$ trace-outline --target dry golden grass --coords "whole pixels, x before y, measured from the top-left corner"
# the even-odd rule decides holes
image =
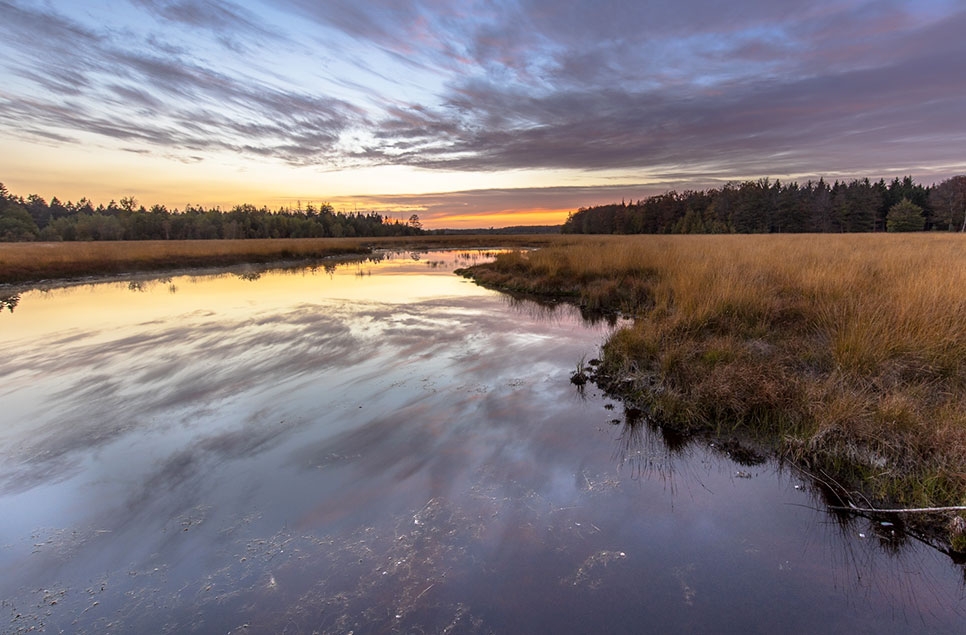
[[[367,253],[373,248],[403,249],[491,247],[495,246],[526,247],[552,244],[563,237],[551,235],[527,236],[489,236],[457,235],[378,238],[351,238],[167,241],[29,243],[0,243],[0,283],[28,282],[45,279],[121,273],[134,271],[206,266],[218,266],[242,263],[293,259],[316,259],[330,256]]]
[[[602,381],[650,408],[655,417],[679,429],[720,431],[738,428],[770,437],[777,449],[798,462],[819,467],[886,503],[911,506],[966,505],[966,236],[945,234],[865,235],[796,235],[587,237],[579,244],[505,256],[472,272],[477,279],[520,291],[561,292],[590,307],[607,306],[637,315],[633,326],[616,333],[604,347]]]

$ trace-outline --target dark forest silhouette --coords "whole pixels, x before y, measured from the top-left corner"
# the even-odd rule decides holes
[[[184,210],[168,210],[164,205],[154,205],[148,209],[138,204],[134,198],[123,198],[95,208],[89,200],[82,199],[76,203],[61,203],[55,196],[49,203],[37,195],[30,195],[25,198],[11,194],[0,183],[0,240],[17,241],[164,240],[209,239],[290,238],[403,236],[423,233],[418,217],[414,214],[405,222],[389,219],[375,212],[361,213],[336,212],[330,204],[300,206],[296,209],[283,208],[274,212],[265,207],[258,208],[253,205],[238,205],[227,211],[215,208],[187,205]]]
[[[777,233],[966,230],[966,176],[957,176],[932,186],[922,186],[908,176],[900,180],[872,182],[868,179],[829,183],[822,179],[802,185],[762,179],[700,191],[669,192],[632,203],[623,202],[582,208],[571,214],[560,229],[564,233],[606,234],[655,233]],[[96,207],[86,198],[64,204],[55,196],[49,203],[36,194],[21,197],[10,193],[0,182],[0,241],[164,240],[405,236],[425,233],[416,214],[405,221],[393,220],[374,212],[356,213],[336,212],[330,204],[273,210],[248,204],[235,206],[230,211],[189,205],[182,210],[169,210],[161,204],[146,208],[130,196]]]
[[[776,233],[962,230],[966,213],[966,176],[958,176],[929,187],[917,184],[908,176],[888,183],[883,180],[872,182],[868,179],[829,183],[822,179],[801,185],[763,179],[702,191],[670,192],[635,202],[604,205],[581,209],[571,215],[562,228],[563,233],[617,234],[632,233]]]

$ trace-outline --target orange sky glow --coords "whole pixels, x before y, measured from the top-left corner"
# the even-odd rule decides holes
[[[639,3],[577,3],[564,13],[551,1],[509,2],[486,12],[466,2],[326,2],[238,0],[133,0],[126,2],[49,0],[43,3],[13,0],[0,6],[0,181],[15,195],[107,204],[124,196],[178,210],[189,204],[226,209],[244,203],[276,209],[329,202],[338,210],[382,213],[398,219],[417,213],[426,228],[555,224],[580,207],[639,199],[671,190],[698,190],[747,179],[793,180],[913,177],[927,185],[966,172],[961,143],[966,136],[965,8],[947,0],[901,0],[871,4],[864,0],[832,0],[791,10],[771,0],[740,0],[726,21],[707,9],[708,0],[683,0],[672,8]]]

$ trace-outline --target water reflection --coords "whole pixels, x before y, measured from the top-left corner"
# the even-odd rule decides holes
[[[315,270],[228,272],[200,277],[178,276],[140,282],[136,294],[127,281],[25,293],[16,313],[3,315],[0,397],[5,419],[0,431],[0,503],[17,513],[0,517],[0,567],[18,574],[0,581],[10,631],[38,628],[76,632],[238,631],[367,632],[636,632],[651,623],[665,631],[758,630],[903,632],[912,625],[940,631],[959,627],[962,592],[956,573],[915,544],[878,546],[881,539],[856,538],[858,525],[831,527],[810,492],[771,463],[735,463],[736,448],[689,444],[589,388],[578,396],[568,380],[575,360],[595,354],[610,326],[585,322],[574,307],[539,305],[494,294],[448,273],[481,254],[402,253]]]
[[[718,457],[725,457],[738,468],[733,473],[734,479],[752,479],[761,477],[760,471],[750,472],[743,468],[776,469],[780,476],[789,472],[801,475],[794,479],[793,489],[810,492],[814,503],[796,503],[815,512],[809,523],[814,534],[825,538],[824,547],[828,555],[828,571],[833,585],[850,604],[864,602],[876,594],[890,597],[899,616],[908,623],[940,618],[951,601],[957,615],[962,615],[962,605],[966,597],[966,568],[958,568],[962,577],[958,585],[949,580],[951,596],[934,587],[936,581],[922,564],[925,559],[937,564],[943,561],[943,556],[955,556],[925,538],[909,531],[900,514],[881,513],[870,516],[848,510],[837,485],[823,475],[813,475],[799,468],[783,464],[770,468],[763,454],[733,438],[710,440],[704,437],[690,437],[672,433],[656,423],[641,409],[625,406],[622,418],[612,418],[610,422],[619,432],[615,442],[614,460],[633,479],[656,478],[674,491],[676,480],[703,487],[714,486],[694,470],[696,456],[706,452]],[[779,563],[780,571],[790,571],[795,566],[790,560]],[[694,591],[686,582],[681,581],[689,598]],[[680,465],[690,472],[682,479],[677,469]],[[694,567],[690,565],[677,573],[692,574]],[[588,488],[599,488],[599,484],[588,481]],[[613,411],[616,406],[606,403],[605,410]]]
[[[765,466],[769,462],[763,453],[733,437],[716,438],[688,436],[663,427],[650,418],[644,410],[624,405],[622,418],[612,418],[609,422],[620,430],[615,442],[614,460],[619,467],[627,470],[632,479],[656,476],[673,486],[675,464],[692,465],[695,445],[706,445],[707,451],[728,458],[738,469],[733,472],[736,478],[752,478],[753,474],[745,469]],[[796,489],[808,489],[815,499],[814,511],[826,514],[833,525],[839,529],[841,541],[849,555],[841,560],[855,562],[854,549],[850,542],[854,536],[876,543],[883,553],[898,556],[914,539],[954,559],[956,555],[925,537],[909,531],[900,514],[891,513],[861,514],[849,509],[848,501],[853,500],[855,493],[842,491],[841,487],[824,474],[816,475],[796,466],[781,464],[780,468],[802,473],[803,479]],[[583,397],[585,387],[577,385],[576,390]],[[604,409],[614,411],[614,404],[606,404]]]
[[[3,309],[8,309],[11,314],[13,312],[20,300],[20,294],[10,294],[8,295],[0,295],[0,312]]]
[[[670,479],[673,472],[673,456],[684,452],[684,446],[671,446],[664,442],[661,436],[661,428],[643,417],[633,408],[626,408],[623,422],[616,418],[611,422],[621,428],[616,441],[615,462],[622,468],[629,470],[631,477],[635,479],[657,474],[663,479]]]
[[[602,324],[612,328],[626,321],[618,314],[611,312],[606,312],[552,299],[547,299],[510,292],[505,292],[503,296],[508,305],[512,308],[525,313],[532,318],[544,320],[563,319],[572,319],[577,315],[583,321],[591,325]]]

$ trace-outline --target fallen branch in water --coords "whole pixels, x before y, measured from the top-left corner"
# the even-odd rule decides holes
[[[945,512],[966,511],[966,506],[952,506],[881,509],[873,507],[867,498],[868,507],[859,507],[852,503],[848,492],[844,486],[822,470],[821,477],[811,473],[799,465],[790,464],[796,469],[809,478],[827,488],[848,505],[825,505],[825,509],[831,511],[848,511],[869,516],[880,514],[939,513]],[[944,553],[951,555],[955,552],[962,552],[963,548],[952,546],[951,541],[956,537],[966,535],[966,520],[961,516],[953,516],[944,539],[937,540],[935,535],[907,529],[908,535],[923,543]],[[859,492],[854,493],[864,498]]]
[[[857,507],[852,505],[846,506],[833,506],[829,505],[827,508],[835,510],[845,510],[863,513],[923,513],[936,512],[959,511],[966,511],[966,506],[927,507],[921,508],[909,508],[887,509],[867,508]]]
[[[847,501],[848,505],[826,505],[827,509],[839,511],[850,511],[869,514],[881,514],[924,513],[960,511],[966,511],[966,506],[952,506],[909,508],[882,509],[873,507],[858,507],[849,501],[849,492],[845,487],[822,470],[822,477],[817,476],[800,466],[792,464],[793,467],[812,479],[820,482],[832,491],[842,500]]]

